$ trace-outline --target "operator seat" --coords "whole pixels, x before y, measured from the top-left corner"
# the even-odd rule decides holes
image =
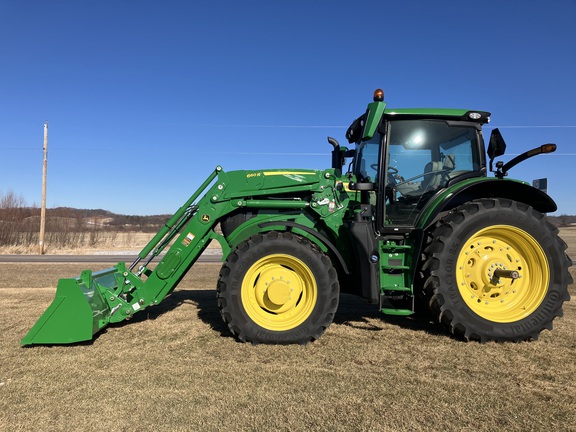
[[[440,183],[440,177],[438,171],[443,170],[443,163],[440,161],[432,161],[427,163],[424,169],[424,176],[419,189],[420,191],[424,191],[434,189],[438,187]]]
[[[455,167],[455,155],[449,154],[444,157],[444,162],[436,161],[429,162],[425,167],[424,173],[431,173],[429,174],[425,174],[421,186],[422,191],[437,189],[449,179],[450,173]]]
[[[405,196],[418,196],[428,191],[436,189],[445,184],[450,177],[450,172],[454,170],[455,166],[455,154],[449,154],[444,156],[444,161],[430,161],[425,165],[423,179],[421,183],[407,183],[399,185],[397,187],[398,192]]]

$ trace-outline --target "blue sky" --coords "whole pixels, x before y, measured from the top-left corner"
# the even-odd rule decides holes
[[[513,169],[509,176],[529,181],[547,176],[550,193],[560,206],[557,214],[576,214],[574,170],[576,163],[576,57],[572,51],[576,38],[576,0],[463,2],[459,1],[211,1],[0,1],[0,195],[12,191],[31,204],[41,204],[43,124],[49,122],[48,182],[47,207],[100,208],[123,214],[162,214],[175,212],[219,163],[225,170],[271,168],[324,168],[330,165],[330,149],[325,136],[333,136],[344,144],[346,127],[365,110],[375,88],[383,87],[388,107],[440,107],[492,111],[490,127],[499,127],[508,145],[506,160],[525,150],[551,141],[559,145],[556,154],[532,158]]]

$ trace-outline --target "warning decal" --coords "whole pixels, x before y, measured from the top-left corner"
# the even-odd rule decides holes
[[[192,233],[188,233],[184,239],[183,238],[182,244],[187,247],[192,242],[195,237]]]

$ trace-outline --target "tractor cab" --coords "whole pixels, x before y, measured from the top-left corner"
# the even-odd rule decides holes
[[[423,210],[432,197],[447,186],[472,177],[486,176],[486,164],[481,126],[489,121],[489,112],[446,109],[387,109],[381,97],[375,94],[375,102],[369,105],[367,112],[357,119],[348,130],[346,139],[356,147],[350,175],[355,179],[349,189],[363,192],[363,204],[372,204],[375,208],[380,227],[393,226],[414,226]],[[374,118],[372,111],[379,109],[382,113]]]
[[[556,205],[546,194],[520,181],[501,181],[515,164],[535,155],[554,151],[556,146],[550,143],[525,152],[506,163],[494,162],[495,158],[504,154],[506,146],[497,128],[492,133],[488,147],[489,165],[486,160],[482,126],[490,121],[490,112],[455,109],[391,109],[386,107],[381,90],[377,90],[365,113],[354,121],[346,133],[347,140],[355,145],[354,153],[340,149],[342,156],[353,156],[348,173],[349,185],[355,205],[349,227],[356,256],[371,259],[358,262],[362,295],[374,302],[379,301],[381,310],[386,314],[407,315],[414,311],[414,285],[423,282],[417,279],[419,271],[413,264],[416,255],[426,241],[425,235],[444,217],[465,204],[484,199],[488,206],[498,204],[489,200],[501,199],[504,204],[522,198],[536,210],[542,212],[555,211]],[[496,178],[487,179],[487,164]],[[338,162],[339,157],[333,157],[333,162]],[[481,282],[475,281],[475,287],[480,286]]]

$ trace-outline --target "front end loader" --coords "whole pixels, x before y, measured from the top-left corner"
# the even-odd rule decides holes
[[[353,293],[376,305],[384,314],[406,316],[423,311],[463,340],[514,341],[537,339],[542,329],[551,329],[553,320],[560,315],[572,280],[568,270],[571,263],[556,229],[546,220],[545,213],[556,211],[556,204],[547,194],[520,180],[508,179],[508,169],[530,157],[557,149],[550,143],[526,152],[506,163],[494,161],[505,153],[505,141],[495,128],[486,149],[481,127],[490,121],[488,112],[451,109],[388,109],[379,89],[365,112],[353,122],[345,135],[352,149],[332,138],[332,167],[324,170],[282,169],[225,172],[219,165],[178,211],[172,216],[129,266],[122,262],[109,269],[82,272],[78,277],[59,280],[54,300],[20,343],[24,345],[69,344],[88,340],[111,323],[122,321],[160,302],[173,291],[212,240],[221,245],[223,263],[217,284],[217,301],[221,316],[237,339],[250,343],[304,344],[319,338],[334,320],[341,292]]]

